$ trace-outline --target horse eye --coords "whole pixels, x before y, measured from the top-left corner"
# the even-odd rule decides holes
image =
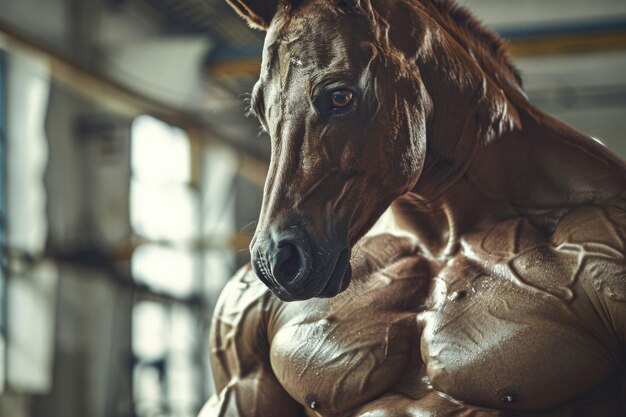
[[[331,93],[331,104],[333,108],[343,108],[350,104],[352,100],[353,96],[352,91],[345,89],[341,90],[337,90]]]

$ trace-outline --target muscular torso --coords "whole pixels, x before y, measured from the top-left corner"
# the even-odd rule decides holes
[[[241,273],[224,295],[218,307],[213,342],[213,361],[220,397],[214,400],[213,415],[293,417],[299,415],[330,417],[514,416],[520,413],[545,417],[578,416],[624,416],[623,404],[625,372],[623,367],[626,285],[624,260],[625,216],[622,208],[603,207],[573,210],[548,232],[521,218],[507,220],[463,236],[457,253],[445,262],[424,258],[411,240],[385,235],[365,240],[352,258],[355,281],[348,291],[332,299],[284,303],[273,297],[251,273]],[[254,386],[261,385],[267,391],[259,401],[246,402],[244,390],[237,391],[237,381],[247,380]]]

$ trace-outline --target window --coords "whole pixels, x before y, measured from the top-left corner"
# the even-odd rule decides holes
[[[6,209],[5,200],[5,171],[6,173],[5,152],[5,95],[5,78],[4,55],[0,50],[0,245],[1,249],[0,262],[0,394],[3,392],[5,380],[6,340],[6,326],[5,309],[6,298],[5,294],[6,268],[5,250],[6,245],[5,230]]]
[[[52,382],[52,367],[54,348],[54,315],[57,274],[55,268],[45,259],[44,254],[48,225],[46,214],[47,197],[43,181],[46,167],[48,153],[47,138],[43,129],[50,88],[48,68],[35,58],[23,55],[6,54],[3,60],[4,91],[6,108],[3,113],[4,136],[3,161],[3,223],[4,254],[10,256],[11,262],[5,262],[2,279],[4,304],[2,317],[6,360],[4,364],[6,385],[13,390],[25,393],[44,393],[51,389]]]
[[[203,310],[200,302],[202,289],[202,251],[196,246],[201,230],[199,215],[199,192],[191,183],[191,150],[190,139],[184,131],[148,116],[141,116],[134,121],[132,128],[131,159],[132,176],[130,201],[131,207],[131,225],[134,233],[142,243],[132,254],[131,271],[135,282],[166,298],[143,297],[136,300],[133,309],[133,394],[137,416],[195,416],[205,398],[202,381],[207,377],[202,367],[197,366],[206,335],[201,322]]]

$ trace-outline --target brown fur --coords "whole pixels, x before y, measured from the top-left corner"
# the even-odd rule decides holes
[[[460,5],[453,0],[397,0],[404,3],[413,13],[417,14],[417,10],[421,7],[432,5],[439,14],[439,22],[446,25],[459,44],[465,47],[470,45],[487,54],[505,70],[510,73],[518,84],[522,86],[521,74],[511,61],[507,42],[497,34],[485,26],[466,8]],[[384,13],[379,11],[375,0],[327,0],[329,4],[335,11],[348,15],[363,15],[368,16],[373,25],[373,33],[385,34],[384,30],[392,26],[384,17]],[[284,3],[286,10],[291,13],[297,11],[303,0]],[[384,41],[379,43],[386,44],[389,42]]]
[[[464,35],[463,40],[479,46],[486,52],[490,54],[496,62],[513,74],[520,87],[522,84],[521,75],[510,59],[510,55],[507,42],[502,38],[484,25],[478,20],[474,16],[468,9],[460,6],[452,0],[432,0],[433,3],[442,14],[452,20],[459,31]]]
[[[508,59],[505,43],[449,0],[307,0],[301,3],[283,3],[272,17],[249,16],[250,21],[268,24],[261,74],[252,95],[252,103],[272,142],[272,155],[259,222],[251,247],[253,271],[245,268],[222,293],[212,328],[213,367],[218,395],[205,407],[206,416],[280,417],[451,416],[505,417],[623,416],[626,344],[626,297],[624,248],[626,244],[626,164],[605,148],[534,107],[523,94],[518,74]],[[361,238],[388,207],[396,228],[409,237]],[[273,0],[240,0],[244,14],[271,9]],[[334,105],[347,95],[349,104]]]

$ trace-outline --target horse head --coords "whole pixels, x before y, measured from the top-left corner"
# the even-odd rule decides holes
[[[392,28],[384,27],[365,15],[364,9],[343,1],[309,0],[299,4],[266,0],[232,0],[231,5],[253,26],[266,30],[260,77],[252,91],[251,108],[271,139],[271,159],[258,226],[251,244],[252,264],[259,278],[280,298],[287,301],[334,296],[346,289],[351,281],[350,257],[352,248],[396,198],[415,186],[423,165],[425,150],[425,125],[429,104],[416,67],[406,60],[400,37],[396,38]],[[389,14],[403,11],[390,9]]]

